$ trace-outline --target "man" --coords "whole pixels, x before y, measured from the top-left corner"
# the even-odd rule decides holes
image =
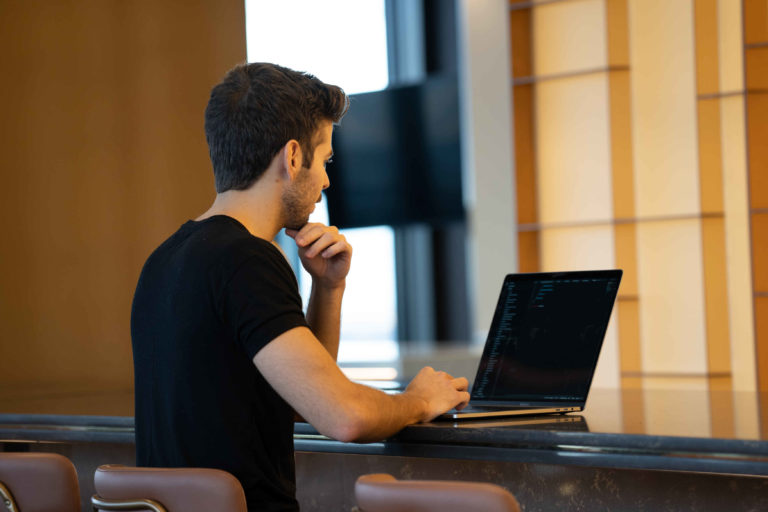
[[[353,250],[336,228],[306,223],[329,180],[324,167],[332,155],[332,130],[347,110],[348,99],[340,88],[324,84],[314,77],[274,65],[258,63],[234,68],[213,90],[206,110],[205,127],[218,192],[212,206],[195,220],[186,222],[149,257],[142,271],[134,298],[131,323],[135,366],[137,463],[141,466],[190,466],[220,468],[232,472],[242,482],[250,510],[296,510],[292,431],[295,412],[312,424],[321,433],[344,442],[381,440],[410,424],[431,419],[445,411],[468,402],[467,381],[425,367],[401,394],[391,395],[349,381],[335,363],[338,347],[341,302]],[[314,281],[305,317],[293,272],[272,241],[282,227],[296,242],[302,262]]]

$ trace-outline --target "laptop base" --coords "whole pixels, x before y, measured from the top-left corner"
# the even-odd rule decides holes
[[[581,411],[582,407],[558,407],[521,409],[504,409],[472,408],[471,406],[461,411],[449,411],[437,417],[432,421],[451,420],[480,419],[485,418],[493,418],[513,416],[538,415],[547,414],[564,414],[570,412]]]

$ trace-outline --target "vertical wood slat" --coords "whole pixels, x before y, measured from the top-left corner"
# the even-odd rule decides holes
[[[538,220],[538,210],[536,188],[534,133],[534,84],[525,84],[511,87],[514,109],[514,130],[515,168],[518,224],[536,224]],[[531,9],[521,9],[510,11],[511,64],[512,78],[533,76],[533,67],[531,29]],[[535,272],[540,270],[540,239],[538,230],[518,233],[519,268],[521,272]]]
[[[699,163],[700,202],[702,213],[723,212],[721,126],[720,103],[718,98],[704,99],[700,96],[720,93],[719,75],[718,0],[695,0],[694,5],[696,76],[696,86],[699,97],[697,105],[697,116]],[[705,319],[708,372],[731,374],[731,352],[729,330],[724,220],[720,218],[702,219],[701,226]],[[710,388],[722,386],[724,381],[710,379]]]
[[[768,305],[764,294],[768,292],[768,215],[763,210],[768,207],[768,148],[768,136],[768,94],[758,90],[768,88],[768,48],[750,45],[768,43],[768,0],[743,0],[744,26],[744,58],[747,93],[745,102],[747,123],[746,128],[748,155],[748,172],[752,260],[752,279],[754,296],[755,324],[755,333],[758,373],[758,389],[764,392],[768,391],[768,323],[765,319],[768,312]],[[764,434],[768,434],[768,405],[761,408],[761,428]]]
[[[609,101],[611,168],[614,219],[636,218],[631,120],[630,71],[617,71],[609,74]],[[626,0],[606,0],[607,53],[609,66],[629,66],[628,9]],[[637,297],[637,269],[636,224],[615,224],[614,230],[616,266],[624,270],[621,295]],[[622,303],[619,312],[620,345],[622,356],[622,371],[641,372],[637,309],[637,300]]]
[[[750,198],[750,209],[768,209],[768,150],[768,116],[768,93],[760,93],[748,91],[746,96],[747,124],[748,158]],[[753,73],[747,66],[747,81]],[[749,58],[744,61],[749,66]]]
[[[630,71],[620,71],[609,74],[609,102],[611,169],[614,218],[636,218],[631,125]],[[630,373],[637,374],[642,373],[642,358],[639,331],[639,302],[637,298],[637,231],[635,223],[614,225],[614,235],[616,266],[624,270],[621,295],[633,297],[629,300],[618,300],[617,307],[620,374]],[[609,66],[629,66],[628,10],[627,0],[606,0],[607,57]],[[622,387],[631,387],[637,379],[622,378]],[[642,394],[638,394],[641,404],[638,410],[643,411]],[[636,414],[626,410],[624,414]]]
[[[768,296],[755,297],[755,326],[756,340],[758,348],[757,360],[758,366],[758,375],[760,396],[759,413],[761,438],[765,439],[768,435],[768,386],[766,382],[765,372],[768,367],[768,350],[760,349],[768,346]]]
[[[768,33],[768,2],[765,0],[743,0],[744,26],[744,44],[753,44],[766,41],[765,35]]]

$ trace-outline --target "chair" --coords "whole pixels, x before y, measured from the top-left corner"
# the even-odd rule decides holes
[[[0,452],[0,499],[8,512],[80,512],[79,488],[76,470],[71,461],[62,455],[51,453],[32,453]]]
[[[246,512],[247,508],[243,489],[239,481],[231,474],[222,470],[198,468],[157,468],[133,467],[118,465],[102,465],[96,471],[94,477],[96,494],[92,498],[93,510],[114,511],[192,512],[226,511],[231,512]]]
[[[355,485],[355,494],[358,510],[364,512],[520,512],[520,507],[514,496],[502,487],[489,483],[429,480],[398,480],[388,474],[368,474],[358,478]]]

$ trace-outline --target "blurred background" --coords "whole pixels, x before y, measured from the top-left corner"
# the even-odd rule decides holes
[[[344,305],[340,361],[350,376],[366,379],[404,378],[426,363],[472,378],[505,273],[576,269],[623,268],[625,273],[593,386],[602,387],[768,391],[768,0],[364,0],[22,1],[0,0],[2,200],[0,204],[0,394],[133,389],[129,323],[131,300],[141,267],[149,253],[182,223],[206,210],[215,195],[203,128],[203,113],[210,90],[232,66],[247,61],[268,61],[311,73],[352,93],[351,111],[334,133],[335,158],[329,169],[331,187],[315,219],[338,224],[356,249]],[[310,283],[297,266],[294,248],[279,238],[296,271],[306,298]],[[739,410],[738,398],[723,406]]]

